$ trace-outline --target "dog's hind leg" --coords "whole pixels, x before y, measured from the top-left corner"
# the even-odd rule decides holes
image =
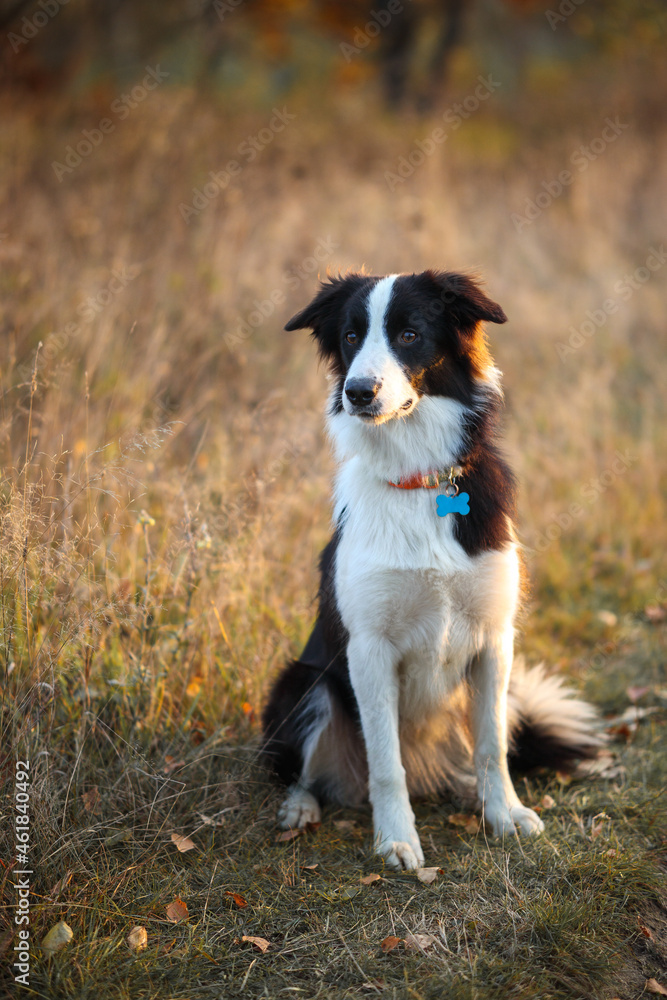
[[[313,768],[313,760],[323,735],[331,721],[332,712],[329,693],[323,685],[318,685],[307,695],[301,712],[302,718],[300,727],[302,767],[298,780],[289,786],[287,795],[278,813],[279,824],[284,828],[303,828],[309,823],[318,823],[321,818],[320,803],[311,790],[315,784],[317,776]]]
[[[294,783],[288,790],[287,795],[278,812],[279,825],[284,829],[300,829],[311,823],[319,823],[321,819],[321,807],[316,797],[299,783]]]
[[[365,798],[367,791],[367,771],[363,744],[359,724],[342,699],[318,671],[306,664],[296,661],[288,666],[276,683],[263,717],[266,740],[263,751],[266,762],[288,786],[288,792],[278,815],[282,827],[299,828],[320,820],[320,799],[338,802],[343,805],[357,805]]]
[[[331,712],[329,695],[322,681],[320,672],[299,661],[294,661],[286,667],[275,683],[263,715],[264,735],[263,757],[266,763],[288,787],[288,794],[279,813],[279,821],[283,827],[300,828],[311,822],[319,822],[320,814],[319,803],[310,790],[313,783],[311,772],[311,761],[322,732],[330,721]]]

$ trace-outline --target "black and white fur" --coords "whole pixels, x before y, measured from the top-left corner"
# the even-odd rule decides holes
[[[280,815],[282,826],[296,828],[319,820],[321,799],[350,805],[371,798],[377,851],[395,868],[415,869],[425,862],[409,796],[449,791],[462,799],[481,803],[485,823],[498,835],[541,833],[542,819],[519,801],[508,771],[508,756],[530,766],[594,754],[599,745],[594,710],[539,667],[528,671],[514,661],[513,644],[521,591],[520,557],[514,531],[514,480],[493,439],[502,398],[499,375],[488,353],[481,321],[506,322],[502,309],[486,297],[475,280],[457,273],[428,272],[379,278],[356,273],[326,281],[312,303],[288,322],[286,329],[310,328],[333,373],[327,424],[340,464],[335,486],[334,535],[322,554],[318,620],[300,659],[288,665],[276,681],[263,716],[266,760],[289,787]],[[403,490],[389,484],[403,477],[461,466],[458,486],[470,495],[470,514],[437,515],[435,489]]]

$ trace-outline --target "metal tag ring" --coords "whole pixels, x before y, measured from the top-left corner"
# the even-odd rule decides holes
[[[453,497],[457,496],[459,492],[459,486],[455,483],[448,483],[445,487],[444,492],[445,496],[449,497]]]

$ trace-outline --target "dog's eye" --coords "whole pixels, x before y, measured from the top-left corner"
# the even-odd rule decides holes
[[[359,341],[356,333],[352,331],[347,331],[344,336],[347,343],[351,344],[355,344]]]
[[[406,330],[401,334],[400,338],[401,342],[408,344],[414,343],[418,338],[417,333],[411,330]]]

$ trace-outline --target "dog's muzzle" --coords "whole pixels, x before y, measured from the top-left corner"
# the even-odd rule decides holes
[[[349,402],[357,409],[363,409],[369,407],[377,395],[383,382],[370,378],[354,378],[347,381],[345,387],[345,394]]]

